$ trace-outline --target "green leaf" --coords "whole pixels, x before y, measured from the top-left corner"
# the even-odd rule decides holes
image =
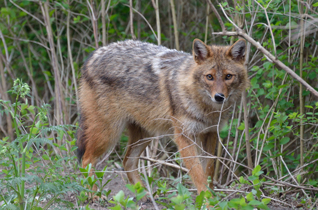
[[[296,178],[297,178],[298,183],[302,182],[301,181],[301,175],[299,173]]]
[[[34,107],[35,109],[35,107],[31,105],[31,107],[30,105],[27,109],[33,114],[35,114]]]
[[[246,201],[244,197],[243,196],[240,200],[240,203],[238,203],[242,206],[246,206]]]
[[[271,144],[266,144],[268,145],[264,146],[263,151],[266,151],[264,152],[271,150],[274,146],[274,144],[270,143]]]
[[[124,200],[124,196],[125,196],[123,191],[121,189],[114,197],[113,195],[113,199],[118,202],[122,202]]]
[[[95,171],[95,173],[98,179],[99,177],[99,179],[103,178],[104,175],[107,168],[107,167],[106,165],[102,171]]]
[[[116,210],[122,210],[121,206],[118,204],[116,206],[112,207],[108,207],[109,209]]]
[[[196,209],[201,209],[201,208],[203,204],[205,192],[203,191],[201,191],[200,195],[197,196],[195,201],[195,205]]]
[[[88,177],[90,171],[92,166],[91,162],[90,164],[87,165],[86,168],[80,168],[82,167],[79,168],[80,172],[85,176],[83,177]]]
[[[247,194],[246,197],[247,202],[248,201],[252,201],[254,198],[253,193],[251,192]]]
[[[132,193],[136,193],[136,191],[134,185],[130,184],[126,184],[126,186],[125,184],[126,188],[128,188]]]
[[[220,202],[219,205],[221,208],[221,210],[227,210],[228,208],[228,202],[224,201],[222,202]]]
[[[283,145],[289,142],[290,140],[290,138],[289,137],[285,137],[283,138],[279,141],[280,145]]]
[[[190,195],[191,194],[186,187],[185,187],[180,183],[178,183],[177,188],[179,195]]]
[[[33,134],[37,134],[39,130],[37,129],[39,128],[34,127],[32,128],[31,128],[30,132]]]
[[[317,2],[313,4],[313,7],[318,7],[318,2]]]
[[[42,157],[44,160],[50,160],[49,156],[45,154],[43,154]]]
[[[262,166],[258,165],[253,169],[252,174],[253,175],[254,175],[261,171],[261,167]]]
[[[264,198],[263,200],[262,198],[262,203],[266,205],[271,202],[271,199],[269,198]]]
[[[245,129],[245,125],[243,121],[238,128],[240,130],[244,130]]]
[[[244,184],[245,182],[245,180],[242,175],[239,179],[240,183]]]
[[[255,200],[253,200],[249,202],[249,205],[256,205],[256,206],[264,204],[262,202]]]
[[[142,192],[137,194],[136,199],[138,201],[142,199],[147,193],[144,189]]]
[[[179,195],[178,196],[171,198],[171,201],[176,204],[181,204],[183,200],[183,196]]]
[[[269,88],[272,86],[272,82],[268,80],[264,83],[263,82],[264,87]]]

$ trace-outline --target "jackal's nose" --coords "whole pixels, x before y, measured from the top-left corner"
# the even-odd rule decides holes
[[[220,93],[216,93],[214,97],[217,102],[223,102],[225,98],[224,95],[225,94]]]

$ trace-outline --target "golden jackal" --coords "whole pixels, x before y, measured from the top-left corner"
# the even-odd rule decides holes
[[[193,55],[144,42],[128,40],[110,44],[100,48],[93,52],[82,68],[82,74],[80,90],[80,101],[81,117],[77,143],[79,160],[82,160],[82,167],[86,167],[90,163],[95,166],[97,159],[108,150],[112,149],[119,140],[124,129],[127,128],[129,133],[129,141],[123,164],[130,182],[134,184],[141,181],[137,168],[139,156],[149,143],[149,137],[173,134],[180,153],[192,179],[199,193],[206,190],[208,176],[213,176],[214,170],[213,160],[209,158],[199,158],[198,154],[214,154],[218,137],[217,131],[225,124],[228,119],[231,108],[245,90],[248,84],[247,71],[244,65],[246,44],[245,40],[241,39],[231,46],[208,46],[196,38],[193,43]],[[210,187],[214,187],[211,182]]]

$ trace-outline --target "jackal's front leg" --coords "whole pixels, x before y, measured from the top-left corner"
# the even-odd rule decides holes
[[[181,129],[179,128],[175,128],[175,141],[177,145],[182,158],[185,165],[188,170],[192,180],[196,187],[199,195],[201,191],[203,191],[207,190],[207,176],[201,164],[199,157],[198,157],[196,145],[194,139],[191,139],[183,134]]]
[[[203,151],[203,156],[206,156],[206,158],[203,158],[202,163],[203,168],[205,171],[206,175],[211,177],[211,178],[213,181],[214,173],[215,161],[212,156],[214,156],[215,155],[216,147],[218,139],[218,136],[216,132],[209,132],[211,133],[203,134],[200,139]],[[209,186],[212,190],[213,188],[213,182],[212,180]]]

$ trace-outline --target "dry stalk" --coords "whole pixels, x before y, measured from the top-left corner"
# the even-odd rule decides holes
[[[178,29],[175,10],[174,0],[170,0],[171,9],[172,13],[172,17],[173,21],[174,29],[175,42],[175,46],[177,50],[180,50],[179,46],[179,42]]]
[[[157,41],[158,41],[158,45],[161,45],[161,28],[160,23],[159,8],[159,0],[152,0],[153,6],[155,10],[156,16],[157,32],[158,36]]]
[[[95,42],[95,47],[97,50],[98,46],[98,37],[97,24],[97,20],[94,9],[94,2],[95,1],[91,0],[91,2],[90,4],[88,0],[87,1],[87,3],[89,7],[91,13],[89,14],[91,14],[91,18],[93,29],[94,36]]]
[[[3,63],[1,57],[0,58],[0,71],[1,81],[2,85],[0,85],[0,93],[2,97],[3,100],[9,100],[9,98],[7,92],[7,86],[5,76]],[[7,129],[7,133],[9,136],[11,141],[15,140],[14,139],[14,136],[12,126],[12,120],[10,115],[9,113],[7,114],[6,115]]]
[[[133,7],[132,0],[130,0],[130,29],[133,41],[134,40],[136,40],[136,37],[134,33],[133,22]]]
[[[301,33],[300,40],[300,59],[299,74],[300,78],[303,78],[303,63],[304,51],[305,35],[304,31],[303,8],[303,4],[300,4],[298,1],[299,12],[301,17],[300,18],[300,28],[301,26],[300,33]],[[304,119],[300,118],[300,165],[302,166],[304,163],[304,127],[303,120]],[[304,105],[303,92],[303,88],[302,84],[300,84],[299,91],[300,111],[300,116],[303,116],[304,112]]]
[[[158,210],[159,210],[159,209],[156,203],[152,194],[152,190],[151,189],[147,178],[146,178],[147,176],[146,171],[144,166],[143,164],[142,171],[143,169],[143,173],[145,177],[145,179],[146,187],[149,193],[150,194],[148,194],[152,202],[155,209]]]
[[[141,159],[153,162],[157,164],[164,165],[168,166],[173,168],[180,169],[185,172],[188,173],[189,171],[188,169],[180,166],[180,165],[169,163],[165,161],[155,159],[147,157],[142,157],[142,156],[138,159]]]
[[[75,91],[76,100],[77,108],[77,112],[79,113],[78,93],[77,82],[76,78],[74,65],[73,62],[73,58],[72,54],[70,40],[71,42],[70,31],[70,11],[68,11],[67,20],[67,39],[68,53],[70,61],[71,71],[72,69],[72,75]],[[68,4],[70,5],[70,0],[68,0]]]
[[[105,0],[101,0],[101,8],[102,24],[102,43],[104,47],[106,44],[106,25],[105,18],[106,20],[105,4]],[[110,0],[109,1],[110,3]]]
[[[247,95],[245,90],[242,95],[242,99],[244,111],[244,119],[245,131],[246,149],[248,164],[249,168],[254,168],[253,165],[251,151],[250,141],[249,132],[249,127],[248,120],[249,122],[248,116],[247,99]],[[253,174],[252,173],[252,170],[249,170],[249,175]]]
[[[61,89],[62,85],[60,79],[60,75],[59,73],[57,60],[55,52],[55,48],[53,38],[52,28],[51,27],[49,14],[48,9],[48,1],[44,2],[45,3],[40,2],[40,5],[41,9],[45,22],[50,49],[51,57],[52,61],[52,65],[54,73],[55,83],[55,95],[56,101],[55,105],[56,105],[55,113],[57,125],[62,124],[64,124],[63,119],[63,112],[62,101],[64,101],[64,99],[62,95],[61,94]]]
[[[133,8],[132,8],[135,12],[141,16],[147,24],[153,33],[153,34],[159,43],[159,40],[155,32],[150,24],[144,16],[139,12]],[[124,5],[128,7],[130,6],[126,4],[125,4]]]
[[[215,14],[218,20],[220,25],[221,25],[222,32],[226,32],[226,29],[221,17],[218,12],[216,8],[214,6],[210,0],[207,0],[207,2],[211,8],[212,10]]]

